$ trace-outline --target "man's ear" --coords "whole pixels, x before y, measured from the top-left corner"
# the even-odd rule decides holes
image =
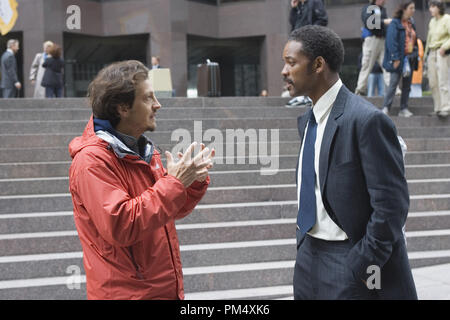
[[[323,57],[319,56],[314,60],[313,67],[313,72],[317,74],[322,73],[324,71],[326,62],[325,61]]]
[[[130,108],[127,106],[122,104],[117,106],[117,111],[119,114],[121,119],[127,118],[127,117],[129,113]]]

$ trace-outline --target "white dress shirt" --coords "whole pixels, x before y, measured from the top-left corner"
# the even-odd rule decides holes
[[[316,200],[316,223],[308,233],[310,236],[321,239],[331,241],[340,241],[348,239],[346,233],[336,225],[334,221],[329,216],[324,206],[320,189],[319,161],[320,157],[320,151],[324,133],[329,116],[333,105],[342,86],[342,81],[339,79],[317,102],[312,108],[317,124],[317,132],[315,144],[315,159],[314,164],[316,176],[315,190]],[[300,193],[302,170],[303,146],[303,140],[299,159],[298,182],[298,188],[297,192],[298,200],[298,207],[300,204]],[[303,134],[305,138],[309,126],[309,122]]]

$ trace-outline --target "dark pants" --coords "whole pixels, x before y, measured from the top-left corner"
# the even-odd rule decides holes
[[[2,94],[3,98],[14,98],[16,97],[17,89],[15,88],[3,88],[2,90]]]
[[[356,279],[351,270],[346,264],[346,257],[352,246],[349,241],[327,241],[314,238],[306,234],[305,239],[298,249],[294,273],[294,300],[326,300],[349,299],[379,299],[375,290],[369,290],[361,279]]]
[[[46,98],[58,98],[62,97],[62,88],[52,87],[45,87]]]
[[[383,107],[387,107],[390,111],[395,95],[396,89],[399,84],[402,78],[402,84],[401,91],[402,89],[401,98],[401,103],[400,107],[402,110],[408,108],[408,103],[409,95],[411,90],[412,74],[408,77],[402,77],[402,74],[399,72],[393,72],[389,74],[391,74],[390,81],[389,85],[386,91],[384,100]]]

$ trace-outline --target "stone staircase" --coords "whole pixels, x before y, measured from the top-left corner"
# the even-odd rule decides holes
[[[193,134],[194,120],[201,121],[203,133],[208,129],[219,129],[226,138],[226,129],[279,129],[279,171],[274,175],[260,175],[261,164],[252,162],[246,157],[239,163],[228,161],[216,165],[211,173],[212,183],[204,199],[192,214],[177,224],[181,247],[186,299],[280,299],[292,296],[292,280],[295,255],[295,222],[297,209],[295,183],[295,173],[299,144],[295,118],[306,110],[282,107],[287,100],[280,98],[208,98],[192,99],[161,99],[163,107],[157,115],[158,130],[148,136],[163,150],[170,150],[178,143],[171,138],[175,129],[184,128]],[[72,205],[68,187],[68,171],[71,161],[66,147],[72,138],[81,134],[91,113],[84,99],[38,100],[0,100],[0,299],[86,299],[85,280],[82,262],[82,253],[72,216]],[[413,268],[450,262],[450,121],[426,116],[432,109],[431,98],[410,100],[411,111],[417,116],[408,119],[393,117],[400,134],[407,143],[406,169],[411,200],[409,217],[407,223],[407,239],[410,261]],[[246,155],[253,144],[245,143]],[[381,99],[372,99],[376,105],[381,106]],[[72,280],[80,281],[80,286],[73,286]],[[397,114],[395,107],[392,114]]]

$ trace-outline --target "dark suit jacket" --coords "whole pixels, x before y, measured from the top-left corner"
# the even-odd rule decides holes
[[[1,59],[1,88],[5,88],[10,89],[15,87],[14,85],[17,81],[18,83],[17,68],[17,63],[14,54],[8,51],[5,51],[2,56]]]
[[[381,299],[418,299],[408,259],[402,228],[406,221],[409,205],[409,196],[401,148],[398,140],[395,126],[391,119],[366,100],[351,93],[346,87],[342,86],[329,116],[321,147],[319,165],[319,180],[324,205],[330,217],[347,235],[353,247],[347,256],[347,263],[356,278],[367,280],[373,273],[367,273],[368,266],[375,265],[381,268],[381,288],[378,292]],[[303,139],[305,129],[311,110],[298,119],[299,136]],[[305,238],[297,231],[297,247]]]

